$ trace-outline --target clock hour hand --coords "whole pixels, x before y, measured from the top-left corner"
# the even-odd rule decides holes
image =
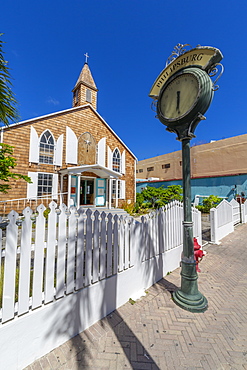
[[[176,109],[178,112],[179,115],[180,113],[180,108],[179,110],[180,106],[180,91],[177,91],[177,105]]]

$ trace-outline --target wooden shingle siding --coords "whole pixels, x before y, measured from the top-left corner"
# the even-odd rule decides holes
[[[14,148],[14,156],[17,161],[16,172],[26,175],[30,172],[58,173],[60,169],[76,165],[72,163],[66,163],[66,142],[67,140],[66,127],[69,127],[75,134],[78,139],[81,134],[88,132],[92,135],[96,143],[101,142],[105,149],[105,166],[108,162],[108,147],[112,153],[117,146],[125,163],[125,169],[124,174],[120,179],[126,181],[126,201],[135,202],[135,158],[132,154],[116,135],[90,106],[86,105],[47,116],[42,117],[14,125],[4,129],[3,138],[3,142],[13,146]],[[50,130],[56,142],[63,146],[62,154],[57,162],[62,165],[60,167],[54,164],[34,163],[35,161],[30,162],[29,154],[30,150],[30,140],[31,128],[34,128],[39,137],[46,130]],[[0,194],[0,200],[15,199],[27,197],[27,183],[22,180],[9,181],[13,188],[6,194]],[[39,148],[36,141],[36,150],[39,151]],[[122,203],[119,199],[119,207]]]

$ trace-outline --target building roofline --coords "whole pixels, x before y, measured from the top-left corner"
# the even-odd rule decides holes
[[[245,172],[241,173],[237,172],[239,173],[233,173],[220,175],[216,175],[200,176],[193,176],[192,175],[191,180],[196,179],[213,178],[236,176],[247,175],[247,173]],[[166,179],[154,180],[150,180],[150,181],[146,179],[147,180],[140,179],[136,179],[136,183],[153,183],[164,182],[181,181],[184,179],[180,178],[176,179],[172,178],[174,179]]]
[[[120,138],[115,132],[101,116],[90,104],[85,104],[85,105],[74,107],[60,111],[55,112],[45,115],[26,120],[15,123],[8,126],[5,126],[1,127],[2,132],[3,131],[8,130],[17,126],[28,124],[32,124],[34,122],[42,119],[46,119],[60,114],[63,114],[82,109],[86,108],[90,108],[106,126],[116,137],[127,150],[133,157],[136,161],[138,159],[137,158],[127,146]]]

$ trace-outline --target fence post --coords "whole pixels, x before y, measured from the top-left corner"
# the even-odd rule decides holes
[[[246,218],[247,214],[246,215],[247,211],[247,201],[245,201],[242,205],[242,211],[243,219],[243,223],[246,223],[247,221],[247,216]]]
[[[46,304],[53,301],[54,295],[54,287],[55,261],[55,257],[56,231],[57,215],[55,210],[58,205],[53,201],[49,203],[50,212],[48,218],[48,229],[47,236],[46,253],[45,276],[44,293],[45,291],[45,302]]]
[[[245,223],[245,215],[244,208],[244,204],[240,204],[240,221],[241,223]]]
[[[3,294],[2,319],[3,322],[5,322],[13,318],[14,318],[15,293],[16,264],[16,250],[17,246],[18,226],[16,225],[16,221],[19,214],[13,210],[8,215],[9,223],[6,229],[6,236],[5,259],[4,271]]]
[[[217,232],[218,227],[217,222],[217,210],[216,208],[212,208],[211,210],[210,208],[210,218],[211,236],[211,242],[216,243],[218,242],[217,237],[218,237]]]
[[[20,262],[19,282],[18,293],[18,315],[21,315],[29,311],[29,302],[30,280],[31,253],[32,235],[32,222],[31,218],[33,211],[28,207],[23,210],[24,219],[22,223],[21,236]]]

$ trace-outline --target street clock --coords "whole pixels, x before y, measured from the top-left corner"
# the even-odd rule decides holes
[[[218,89],[216,82],[222,73],[220,73],[213,82],[211,78],[217,75],[219,66],[223,69],[222,65],[219,63],[223,57],[219,49],[199,46],[186,52],[186,49],[189,45],[178,44],[167,61],[165,68],[156,79],[150,91],[149,95],[152,99],[157,113],[157,118],[166,126],[168,131],[177,133],[177,137],[182,143],[182,162],[183,184],[183,250],[181,258],[181,288],[173,292],[172,297],[174,302],[183,309],[193,312],[204,312],[208,306],[207,299],[198,291],[196,264],[194,253],[193,226],[191,203],[191,177],[190,154],[190,140],[195,137],[194,132],[199,122],[203,119],[205,119],[204,114],[209,107],[213,97],[214,91]]]
[[[221,74],[213,82],[211,78],[218,73],[219,62],[223,57],[218,48],[199,46],[188,51],[184,50],[187,45],[178,44],[172,54],[168,59],[165,69],[159,74],[152,87],[149,96],[153,98],[156,106],[157,118],[166,126],[168,131],[175,132],[180,140],[187,138],[193,138],[195,129],[200,121],[205,119],[204,114],[210,106],[214,92],[219,87],[215,84]]]
[[[158,100],[157,107],[157,114],[160,121],[165,125],[171,128],[174,126],[179,125],[193,121],[199,114],[203,115],[207,110],[211,102],[213,95],[213,85],[211,79],[206,72],[198,68],[186,68],[174,75],[167,81],[161,90]]]

